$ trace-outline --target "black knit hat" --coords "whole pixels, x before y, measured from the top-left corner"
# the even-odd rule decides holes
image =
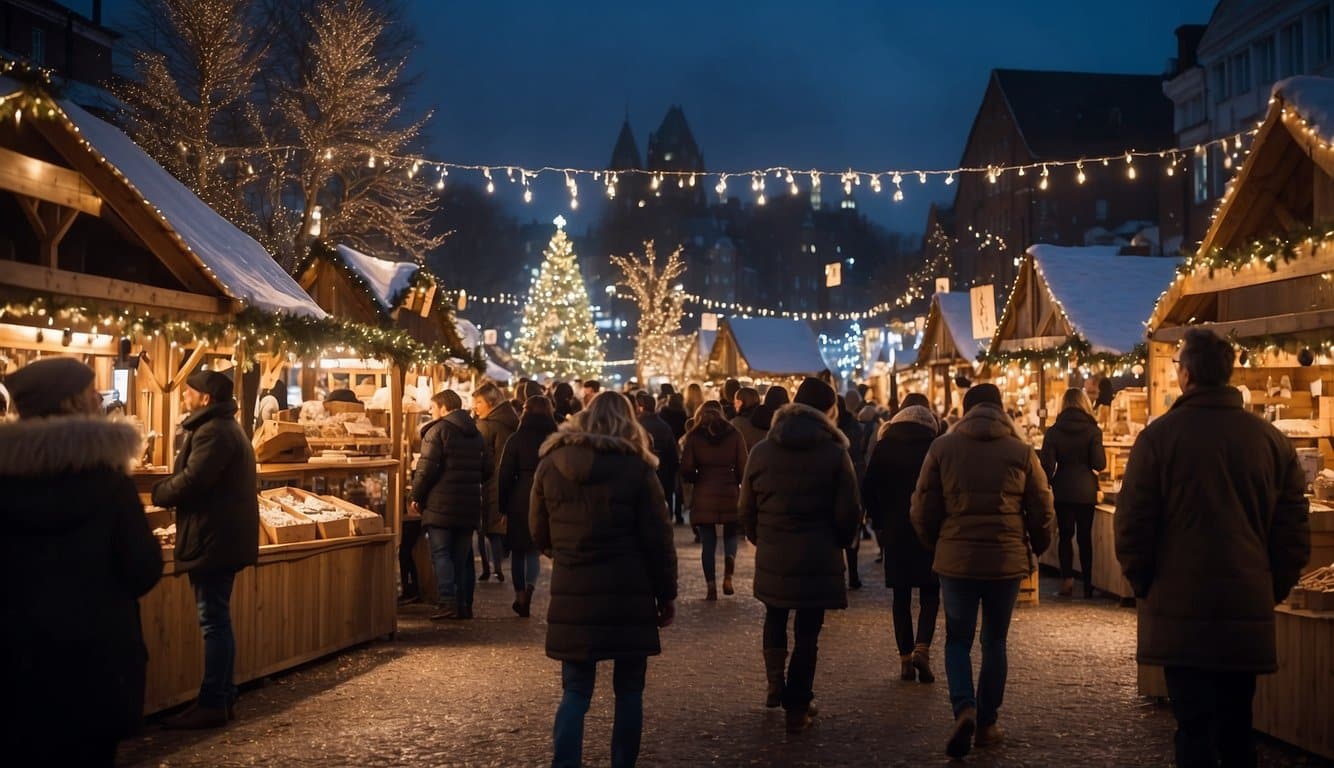
[[[964,397],[963,404],[965,413],[975,406],[982,404],[991,404],[1003,408],[1003,399],[1000,391],[994,384],[984,383],[970,387]]]
[[[808,377],[800,385],[792,402],[809,406],[823,412],[827,412],[836,405],[838,398],[832,387],[817,378]]]
[[[188,386],[198,392],[209,395],[213,403],[229,400],[233,397],[233,383],[230,377],[218,371],[197,371],[185,379]]]
[[[16,410],[21,418],[39,418],[59,413],[62,403],[86,389],[95,377],[94,370],[77,359],[66,357],[49,357],[30,363],[6,378],[3,383],[11,398],[11,407]]]

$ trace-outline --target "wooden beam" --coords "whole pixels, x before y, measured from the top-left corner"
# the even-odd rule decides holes
[[[1198,253],[1207,253],[1215,247],[1229,244],[1230,233],[1236,229],[1237,223],[1231,213],[1231,209],[1237,201],[1237,192],[1247,188],[1247,181],[1257,160],[1267,147],[1271,137],[1276,131],[1286,134],[1287,132],[1281,121],[1281,104],[1274,103],[1252,141],[1252,151],[1237,174],[1232,187],[1233,193],[1224,198],[1203,239]]]
[[[1271,206],[1271,211],[1282,227],[1285,230],[1290,232],[1297,229],[1299,224],[1296,218],[1279,200],[1275,199]]]
[[[1334,244],[1324,244],[1319,246],[1314,254],[1299,254],[1293,261],[1278,264],[1278,270],[1272,271],[1263,263],[1247,264],[1235,273],[1227,269],[1217,270],[1211,278],[1206,269],[1198,269],[1181,281],[1180,296],[1218,292],[1251,286],[1267,284],[1317,275],[1334,270]]]
[[[69,355],[82,354],[113,356],[117,354],[119,345],[117,337],[109,334],[90,334],[82,332],[74,332],[70,345],[63,344],[64,328],[31,326],[3,323],[0,327],[0,347]],[[37,337],[40,332],[43,341],[37,341]]]
[[[1295,313],[1233,321],[1214,322],[1175,326],[1161,329],[1152,335],[1153,341],[1174,343],[1182,339],[1187,331],[1196,328],[1213,330],[1220,335],[1226,337],[1234,335],[1238,338],[1251,338],[1267,336],[1282,336],[1334,328],[1334,309]]]
[[[100,217],[103,202],[86,177],[76,171],[31,157],[9,149],[0,148],[0,189],[92,215]]]
[[[202,362],[204,357],[208,352],[208,347],[201,342],[197,347],[192,350],[191,354],[182,364],[179,370],[172,375],[168,385],[168,392],[177,390]]]
[[[131,304],[159,310],[179,310],[215,317],[232,313],[232,302],[228,299],[205,295],[201,295],[114,279],[5,260],[0,260],[0,285],[41,291],[73,297],[105,301],[118,304]]]
[[[1069,336],[1043,336],[1039,337],[999,340],[998,349],[1001,352],[1030,351],[1038,351],[1060,347],[1069,341]]]

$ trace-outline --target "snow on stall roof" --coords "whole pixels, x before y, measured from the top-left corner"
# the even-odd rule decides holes
[[[146,154],[120,130],[89,113],[69,99],[59,99],[58,104],[91,147],[122,175],[161,215],[168,225],[212,274],[226,295],[262,310],[304,316],[325,317],[325,313],[277,263],[261,245],[217,213]],[[0,93],[11,94],[24,87],[12,78],[0,77]]]
[[[1300,75],[1281,80],[1274,84],[1271,93],[1273,97],[1280,98],[1310,124],[1313,129],[1326,142],[1334,141],[1334,79],[1308,75]]]
[[[981,339],[972,338],[971,298],[969,293],[938,293],[935,297],[939,304],[940,314],[955,346],[962,356],[970,361],[975,361],[978,354],[986,350],[991,340],[987,338]]]
[[[1118,255],[1119,248],[1115,246],[1067,247],[1041,244],[1032,246],[1026,251],[1034,260],[1048,287],[1077,333],[1089,343],[1095,353],[1127,354],[1145,340],[1145,323],[1151,315],[1159,297],[1172,283],[1181,260],[1177,258]]]
[[[471,321],[457,316],[454,317],[455,328],[464,348],[471,350],[482,344],[483,339],[481,331]]]
[[[814,332],[808,324],[801,321],[778,318],[728,318],[727,322],[741,355],[752,370],[763,374],[805,374],[814,375],[826,367]]]
[[[412,278],[421,268],[418,264],[411,262],[395,262],[368,255],[344,245],[338,245],[335,249],[346,265],[360,276],[367,284],[376,300],[387,313],[395,308],[394,298],[400,295],[409,288]]]

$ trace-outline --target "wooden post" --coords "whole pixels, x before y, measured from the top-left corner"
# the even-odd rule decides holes
[[[390,435],[392,456],[399,462],[392,472],[393,478],[391,484],[386,511],[392,531],[396,534],[392,546],[385,550],[392,559],[388,567],[392,573],[398,560],[398,549],[401,543],[401,531],[402,509],[404,496],[406,467],[411,455],[403,450],[405,435],[402,401],[403,397],[404,369],[395,363],[390,363],[389,369],[390,409]],[[397,595],[391,579],[389,593],[386,598],[393,605]]]
[[[247,437],[253,437],[255,413],[255,392],[251,392],[251,386],[258,390],[259,371],[258,366],[251,372],[246,372],[247,349],[245,341],[238,336],[234,343],[234,354],[236,365],[233,373],[234,395],[238,404],[238,418]]]

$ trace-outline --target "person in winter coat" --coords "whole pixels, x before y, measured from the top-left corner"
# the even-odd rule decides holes
[[[1177,765],[1256,765],[1251,713],[1256,675],[1277,671],[1274,606],[1286,597],[1310,557],[1309,504],[1304,496],[1305,475],[1290,441],[1268,423],[1244,409],[1241,393],[1228,385],[1235,357],[1231,343],[1203,329],[1187,331],[1175,362],[1183,394],[1166,413],[1146,427],[1131,450],[1115,515],[1116,555],[1136,597],[1139,615],[1137,660],[1142,664],[1162,665],[1177,725],[1175,744]]]
[[[743,387],[738,390],[734,400],[734,406],[736,410],[736,416],[730,419],[730,423],[741,434],[744,441],[747,453],[761,440],[765,437],[767,430],[763,430],[754,425],[752,418],[754,413],[761,403],[758,392],[752,387]]]
[[[555,384],[552,389],[552,398],[554,406],[554,417],[558,424],[562,423],[580,410],[580,404],[576,398],[573,387],[567,382],[562,381]]]
[[[677,442],[683,438],[687,430],[687,423],[691,415],[687,410],[683,395],[674,392],[668,395],[666,405],[659,410],[659,417],[669,425]]]
[[[837,418],[836,423],[848,442],[848,451],[853,465],[859,487],[864,473],[864,461],[860,451],[864,444],[862,438],[862,425],[847,409],[845,398],[836,397]],[[858,555],[863,534],[863,521],[859,521],[859,532],[845,552],[850,590],[859,590],[862,586],[859,572]]]
[[[784,706],[788,732],[798,732],[809,727],[816,712],[811,706],[818,639],[826,610],[847,608],[843,551],[857,535],[861,512],[855,473],[847,449],[847,440],[834,422],[837,395],[827,384],[808,377],[799,388],[794,403],[779,408],[767,438],[752,449],[742,482],[739,509],[747,538],[756,546],[754,594],[766,607],[763,636],[763,651],[768,683],[766,707]],[[785,671],[788,615],[795,610],[794,643],[790,667]]]
[[[724,413],[725,420],[729,421],[736,417],[737,413],[734,404],[737,394],[743,386],[737,379],[729,378],[724,383],[719,401]]]
[[[688,420],[693,419],[699,408],[705,401],[702,386],[697,382],[691,382],[687,386],[683,404]]]
[[[1092,527],[1098,491],[1097,473],[1106,468],[1106,456],[1102,441],[1102,432],[1094,418],[1091,404],[1084,391],[1078,388],[1069,388],[1063,396],[1061,411],[1051,428],[1045,433],[1040,457],[1051,486],[1059,532],[1058,549],[1062,581],[1059,596],[1068,597],[1073,593],[1073,557],[1072,538],[1078,537],[1084,597],[1093,596],[1092,575],[1094,553],[1092,546]]]
[[[483,485],[492,473],[492,463],[487,453],[485,440],[469,414],[463,410],[461,397],[451,390],[443,390],[432,397],[432,421],[423,427],[422,451],[413,476],[412,505],[420,515],[427,535],[437,582],[438,604],[432,620],[473,619],[473,599],[475,588],[475,565],[471,539],[480,524],[484,507]]]
[[[563,695],[553,724],[553,766],[581,765],[584,719],[592,698],[597,661],[614,660],[615,719],[612,730],[611,765],[633,766],[639,751],[647,657],[660,654],[659,629],[673,622],[677,589],[677,563],[666,503],[654,471],[656,462],[647,434],[634,418],[626,398],[615,392],[602,392],[581,413],[544,443],[532,490],[530,524],[536,546],[553,558],[546,655],[562,662]]]
[[[680,459],[678,440],[671,427],[654,409],[655,405],[653,397],[648,392],[640,391],[634,397],[637,422],[645,429],[651,441],[652,451],[658,460],[657,469],[657,476],[666,496],[670,508],[675,509],[676,492],[679,479]]]
[[[937,436],[938,421],[925,406],[915,405],[903,409],[883,428],[873,451],[862,486],[862,498],[880,541],[887,551],[884,566],[886,585],[892,589],[893,625],[901,663],[900,679],[908,681],[919,679],[924,683],[935,682],[929,654],[940,603],[940,582],[932,570],[930,554],[918,540],[911,521],[911,500],[929,448]],[[912,614],[912,591],[918,589],[919,607],[917,631],[914,636]]]
[[[945,750],[954,759],[966,755],[975,740],[978,747],[992,746],[1004,737],[996,722],[1006,683],[1006,636],[1021,582],[1036,568],[1036,558],[1049,544],[1053,507],[1052,496],[1040,460],[1005,413],[1000,392],[992,383],[972,386],[964,399],[964,415],[951,431],[934,442],[929,449],[912,499],[911,520],[924,547],[933,552],[933,568],[940,578],[946,618],[945,664],[955,725]],[[980,603],[982,614],[981,670],[975,695],[970,657]]]
[[[520,617],[529,617],[535,587],[540,571],[539,552],[533,541],[529,527],[530,499],[534,476],[540,460],[539,451],[544,440],[557,430],[551,401],[539,395],[527,400],[517,429],[504,445],[498,470],[498,485],[499,503],[507,518],[505,541],[512,554],[511,571],[515,598],[512,608]]]
[[[768,388],[764,396],[762,404],[756,408],[752,415],[751,422],[754,427],[766,436],[771,427],[773,418],[777,410],[791,401],[788,391],[784,387],[775,385]]]
[[[487,382],[474,393],[474,408],[477,428],[482,435],[489,458],[498,463],[506,443],[519,425],[519,416],[500,388]],[[498,476],[494,472],[484,486],[485,507],[482,527],[479,531],[478,545],[482,568],[479,581],[488,581],[493,566],[498,583],[504,581],[502,565],[505,552],[504,542],[507,520],[504,507],[499,501]]]
[[[12,703],[2,722],[7,761],[14,765],[114,765],[118,740],[140,731],[147,659],[137,600],[159,581],[163,565],[160,546],[152,534],[129,471],[143,441],[132,424],[104,418],[93,369],[73,358],[48,357],[25,366],[4,380],[20,420],[0,422],[0,479],[5,493],[4,578],[6,596],[2,651],[6,661],[5,690]],[[72,588],[77,588],[78,609],[70,609]],[[70,716],[74,699],[80,716]]]
[[[165,723],[169,727],[186,729],[219,727],[231,719],[237,693],[234,674],[236,649],[230,611],[230,601],[236,572],[257,562],[259,538],[256,461],[252,446],[236,419],[238,405],[233,396],[232,379],[217,371],[198,371],[187,378],[181,401],[190,415],[181,424],[185,437],[175,463],[175,474],[152,487],[153,504],[176,509],[175,569],[187,571],[197,604],[204,643],[204,670],[197,705]]]
[[[700,533],[702,563],[707,589],[706,600],[717,600],[716,569],[717,526],[722,524],[725,561],[723,591],[727,596],[734,593],[732,581],[737,550],[739,485],[742,479],[747,457],[744,440],[739,432],[726,421],[720,404],[716,401],[707,401],[696,414],[695,425],[685,438],[681,471],[682,480],[693,485],[691,521]]]

